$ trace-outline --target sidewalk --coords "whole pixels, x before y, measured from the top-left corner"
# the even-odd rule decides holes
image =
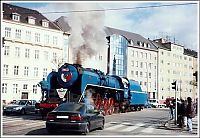
[[[198,133],[198,115],[197,115],[192,119],[193,125],[193,130],[192,134],[187,131],[187,128],[181,128],[177,125],[175,125],[175,120],[174,119],[172,120],[168,120],[165,124],[165,128],[169,129],[167,130],[172,130],[185,133],[187,135],[197,135]]]

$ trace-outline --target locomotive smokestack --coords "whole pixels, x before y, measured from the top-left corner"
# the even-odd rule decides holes
[[[105,45],[106,47],[106,35],[104,31],[104,11],[87,11],[90,10],[97,10],[101,9],[97,4],[81,3],[73,3],[75,4],[70,4],[70,7],[69,7],[71,11],[84,11],[82,12],[73,12],[69,15],[68,19],[68,23],[71,29],[71,34],[69,38],[69,45],[73,52],[73,57],[74,63],[78,64],[82,64],[82,62],[87,60],[89,58],[96,55]]]

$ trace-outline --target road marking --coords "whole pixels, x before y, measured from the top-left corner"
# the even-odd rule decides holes
[[[146,133],[152,133],[154,129],[152,126],[150,126],[146,128],[141,131],[141,132]]]
[[[118,125],[113,126],[103,129],[106,130],[112,130],[117,129],[124,126],[125,125],[120,124]]]
[[[121,130],[121,132],[127,132],[132,131],[140,127],[145,125],[146,124],[139,123],[134,126],[130,126],[126,128]]]

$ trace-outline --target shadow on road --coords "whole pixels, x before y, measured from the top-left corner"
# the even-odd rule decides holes
[[[77,135],[75,136],[80,135],[85,135],[80,133],[74,132],[53,132],[50,134],[47,132],[46,128],[39,128],[41,129],[36,129],[31,131],[24,135],[53,135],[53,136],[56,135],[60,135],[58,136],[66,135],[64,136],[69,135]]]

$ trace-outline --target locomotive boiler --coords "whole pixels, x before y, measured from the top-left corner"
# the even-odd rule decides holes
[[[147,102],[147,94],[141,90],[141,88],[137,81],[124,78],[114,75],[106,75],[99,70],[88,68],[84,68],[78,64],[72,64],[64,63],[58,70],[58,72],[53,71],[49,74],[47,78],[48,84],[48,90],[46,94],[46,98],[41,101],[37,106],[42,111],[40,112],[46,113],[50,111],[63,102],[86,102],[91,105],[98,110],[101,110],[104,115],[116,113],[120,112],[124,112],[132,110],[142,109]],[[59,97],[62,93],[63,97]]]

